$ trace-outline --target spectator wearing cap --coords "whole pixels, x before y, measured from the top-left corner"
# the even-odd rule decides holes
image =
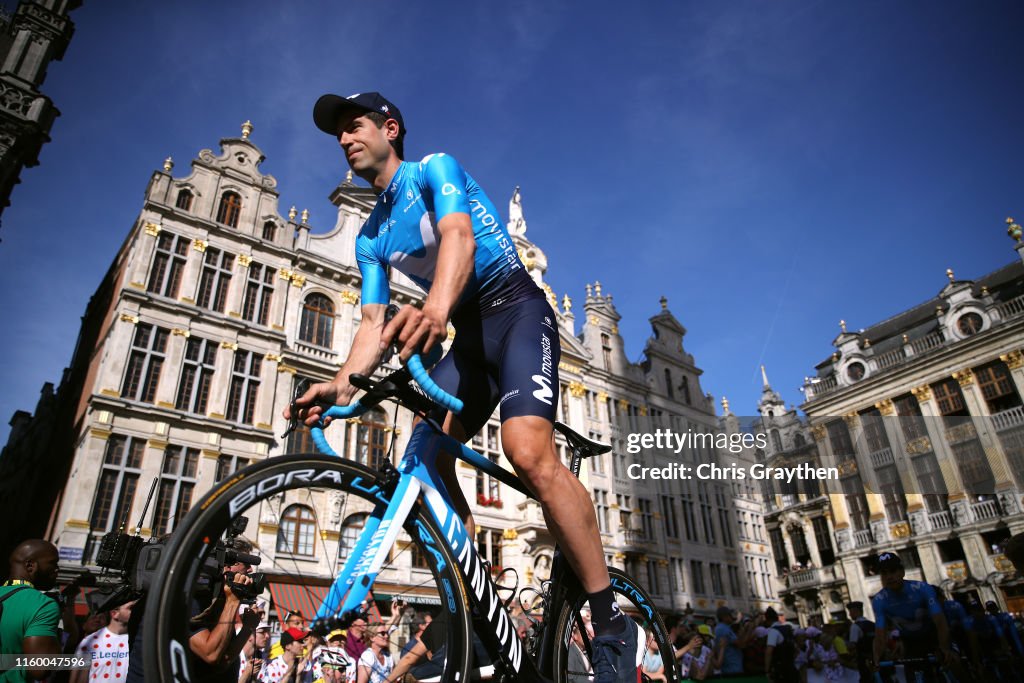
[[[282,634],[280,640],[282,655],[270,662],[268,666],[264,668],[259,680],[263,683],[297,683],[300,679],[300,673],[305,667],[308,661],[307,656],[303,656],[304,642],[309,632],[294,628],[288,628]]]
[[[683,654],[679,656],[680,678],[684,679],[688,677],[694,680],[703,680],[711,677],[714,661],[712,645],[712,632],[710,626],[702,624],[697,627],[695,635],[685,648]]]
[[[753,630],[760,622],[747,621],[740,628],[738,633],[733,630],[732,625],[737,620],[732,609],[726,606],[720,606],[716,613],[718,623],[714,631],[715,642],[714,651],[714,661],[715,669],[720,670],[723,675],[738,675],[743,673],[743,650],[753,637]]]

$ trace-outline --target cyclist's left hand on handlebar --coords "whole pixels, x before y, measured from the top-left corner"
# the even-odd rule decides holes
[[[447,337],[447,317],[445,313],[428,305],[421,309],[408,305],[401,308],[395,316],[382,330],[380,347],[383,351],[394,342],[398,347],[403,364],[416,352],[428,353],[432,347]]]
[[[324,405],[335,405],[339,399],[340,392],[338,386],[329,382],[312,384],[302,396],[295,399],[294,407],[297,411],[296,418],[307,426],[317,426],[325,409]],[[285,418],[291,420],[293,416],[293,405],[287,405],[283,412]],[[330,423],[331,418],[324,418],[324,426]]]

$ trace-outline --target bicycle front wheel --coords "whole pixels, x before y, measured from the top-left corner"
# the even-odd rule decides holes
[[[284,620],[287,612],[301,611],[308,624],[359,538],[362,525],[374,508],[389,499],[374,471],[351,461],[315,453],[271,458],[237,472],[195,504],[169,538],[145,601],[144,659],[148,681],[197,681],[215,676],[236,681],[239,671],[224,661],[211,665],[199,660],[188,644],[201,625],[213,630],[218,622],[239,618],[218,610],[210,583],[223,569],[223,540],[230,529],[244,529],[239,537],[250,542],[263,561],[253,570],[266,573],[272,582],[264,597],[270,597],[279,620]],[[376,599],[386,603],[390,597],[401,597],[421,615],[430,613],[443,631],[444,654],[419,663],[431,671],[430,679],[450,683],[466,680],[470,664],[470,623],[465,586],[449,546],[428,513],[417,503],[411,510],[401,535],[376,580]],[[405,618],[391,640],[395,654],[409,632]],[[371,602],[365,620],[371,623],[379,614]],[[212,605],[199,626],[193,618]]]
[[[582,588],[576,588],[557,609],[555,620],[554,649],[552,656],[552,677],[555,683],[586,683],[594,678],[589,664],[592,658],[591,636],[587,634],[587,621],[583,616],[589,613],[588,597]],[[644,629],[645,634],[653,638],[656,651],[661,655],[666,680],[675,681],[675,663],[673,647],[668,638],[668,632],[651,598],[637,582],[620,570],[608,567],[611,585],[617,603],[621,610]],[[638,649],[641,657],[647,646],[641,637],[638,641]],[[651,680],[643,675],[642,680]]]

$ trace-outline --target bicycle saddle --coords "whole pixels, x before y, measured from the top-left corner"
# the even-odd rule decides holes
[[[579,434],[566,425],[556,421],[554,424],[554,428],[565,437],[569,446],[580,451],[581,457],[585,458],[591,456],[603,454],[612,450],[612,446],[608,444],[603,444],[589,439]]]

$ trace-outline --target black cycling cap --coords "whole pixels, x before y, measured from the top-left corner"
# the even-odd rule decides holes
[[[402,133],[406,132],[404,121],[398,108],[379,93],[375,92],[353,94],[347,97],[330,94],[325,94],[318,99],[314,107],[313,115],[314,123],[319,129],[332,136],[336,136],[338,120],[343,116],[353,114],[358,115],[370,112],[377,112],[397,121]]]
[[[880,570],[888,570],[903,568],[903,562],[898,554],[891,552],[884,552],[878,555],[877,562]]]

